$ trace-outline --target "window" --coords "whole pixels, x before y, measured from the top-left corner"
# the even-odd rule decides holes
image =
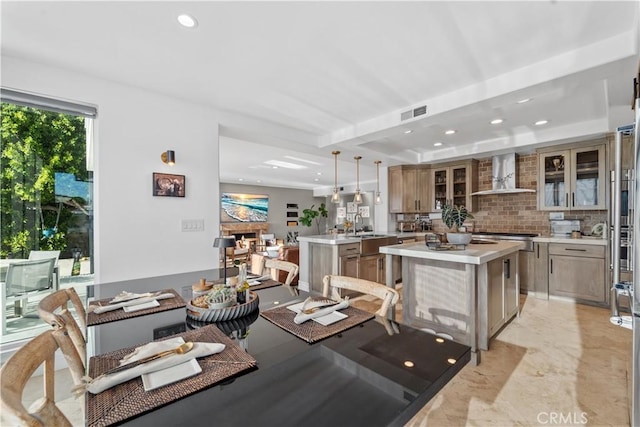
[[[74,286],[80,295],[86,295],[86,285],[93,283],[93,122],[96,115],[96,108],[9,90],[3,88],[1,92],[0,187],[0,282],[4,282],[9,264],[35,257],[33,251],[52,251],[59,256],[54,272],[53,288]],[[2,343],[30,337],[40,332],[43,325],[34,312],[38,300],[27,299],[24,307],[6,307],[6,316],[3,320]]]

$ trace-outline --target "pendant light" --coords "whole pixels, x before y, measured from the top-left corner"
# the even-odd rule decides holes
[[[355,204],[361,204],[362,202],[362,196],[360,192],[359,183],[359,162],[362,157],[360,156],[355,156],[354,158],[356,161],[356,179],[357,177],[355,194],[353,202]]]
[[[379,188],[379,166],[381,162],[380,160],[373,161],[375,165],[376,163],[376,174],[377,178],[376,179],[376,183],[375,204],[378,205],[382,204],[382,200],[381,195]]]
[[[339,188],[338,190],[337,179],[337,157],[340,153],[340,151],[332,151],[332,155],[334,156],[334,188],[331,200],[332,203],[340,203]]]

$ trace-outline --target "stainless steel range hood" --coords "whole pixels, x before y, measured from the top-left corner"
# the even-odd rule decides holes
[[[516,153],[509,153],[511,154],[497,155],[492,158],[492,189],[473,193],[472,195],[510,194],[515,193],[536,192],[536,190],[516,188],[517,176],[517,170]]]

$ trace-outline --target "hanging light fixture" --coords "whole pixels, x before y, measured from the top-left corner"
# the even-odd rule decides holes
[[[376,173],[377,177],[376,179],[376,183],[375,204],[378,205],[382,204],[382,200],[381,195],[379,188],[379,166],[381,162],[380,160],[373,161],[375,165],[376,163]]]
[[[332,203],[339,203],[340,201],[339,191],[337,183],[337,157],[340,153],[340,151],[332,151],[332,155],[334,156],[334,188],[331,200]]]
[[[361,204],[362,202],[362,196],[360,192],[359,183],[359,162],[362,157],[360,156],[355,156],[354,158],[356,161],[356,179],[357,177],[355,194],[353,202],[355,204]]]

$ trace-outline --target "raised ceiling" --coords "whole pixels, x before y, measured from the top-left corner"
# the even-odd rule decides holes
[[[361,183],[375,179],[374,160],[383,160],[383,166],[406,163],[435,162],[466,157],[484,157],[503,151],[529,152],[542,145],[597,137],[631,121],[632,80],[638,69],[639,3],[633,1],[613,2],[536,1],[466,2],[211,2],[155,1],[129,2],[17,2],[2,1],[1,54],[50,64],[212,106],[223,112],[220,123],[221,181],[311,189],[333,185],[333,150],[341,150],[339,169],[342,183],[355,181],[354,155],[361,155]],[[181,28],[176,19],[179,13],[189,13],[199,21],[196,29]],[[401,113],[426,105],[427,114],[401,121]],[[488,123],[498,117],[505,121],[497,126]],[[534,126],[534,121],[549,120],[545,126]],[[448,128],[457,130],[452,136],[443,134]],[[517,104],[526,97],[531,102]]]

